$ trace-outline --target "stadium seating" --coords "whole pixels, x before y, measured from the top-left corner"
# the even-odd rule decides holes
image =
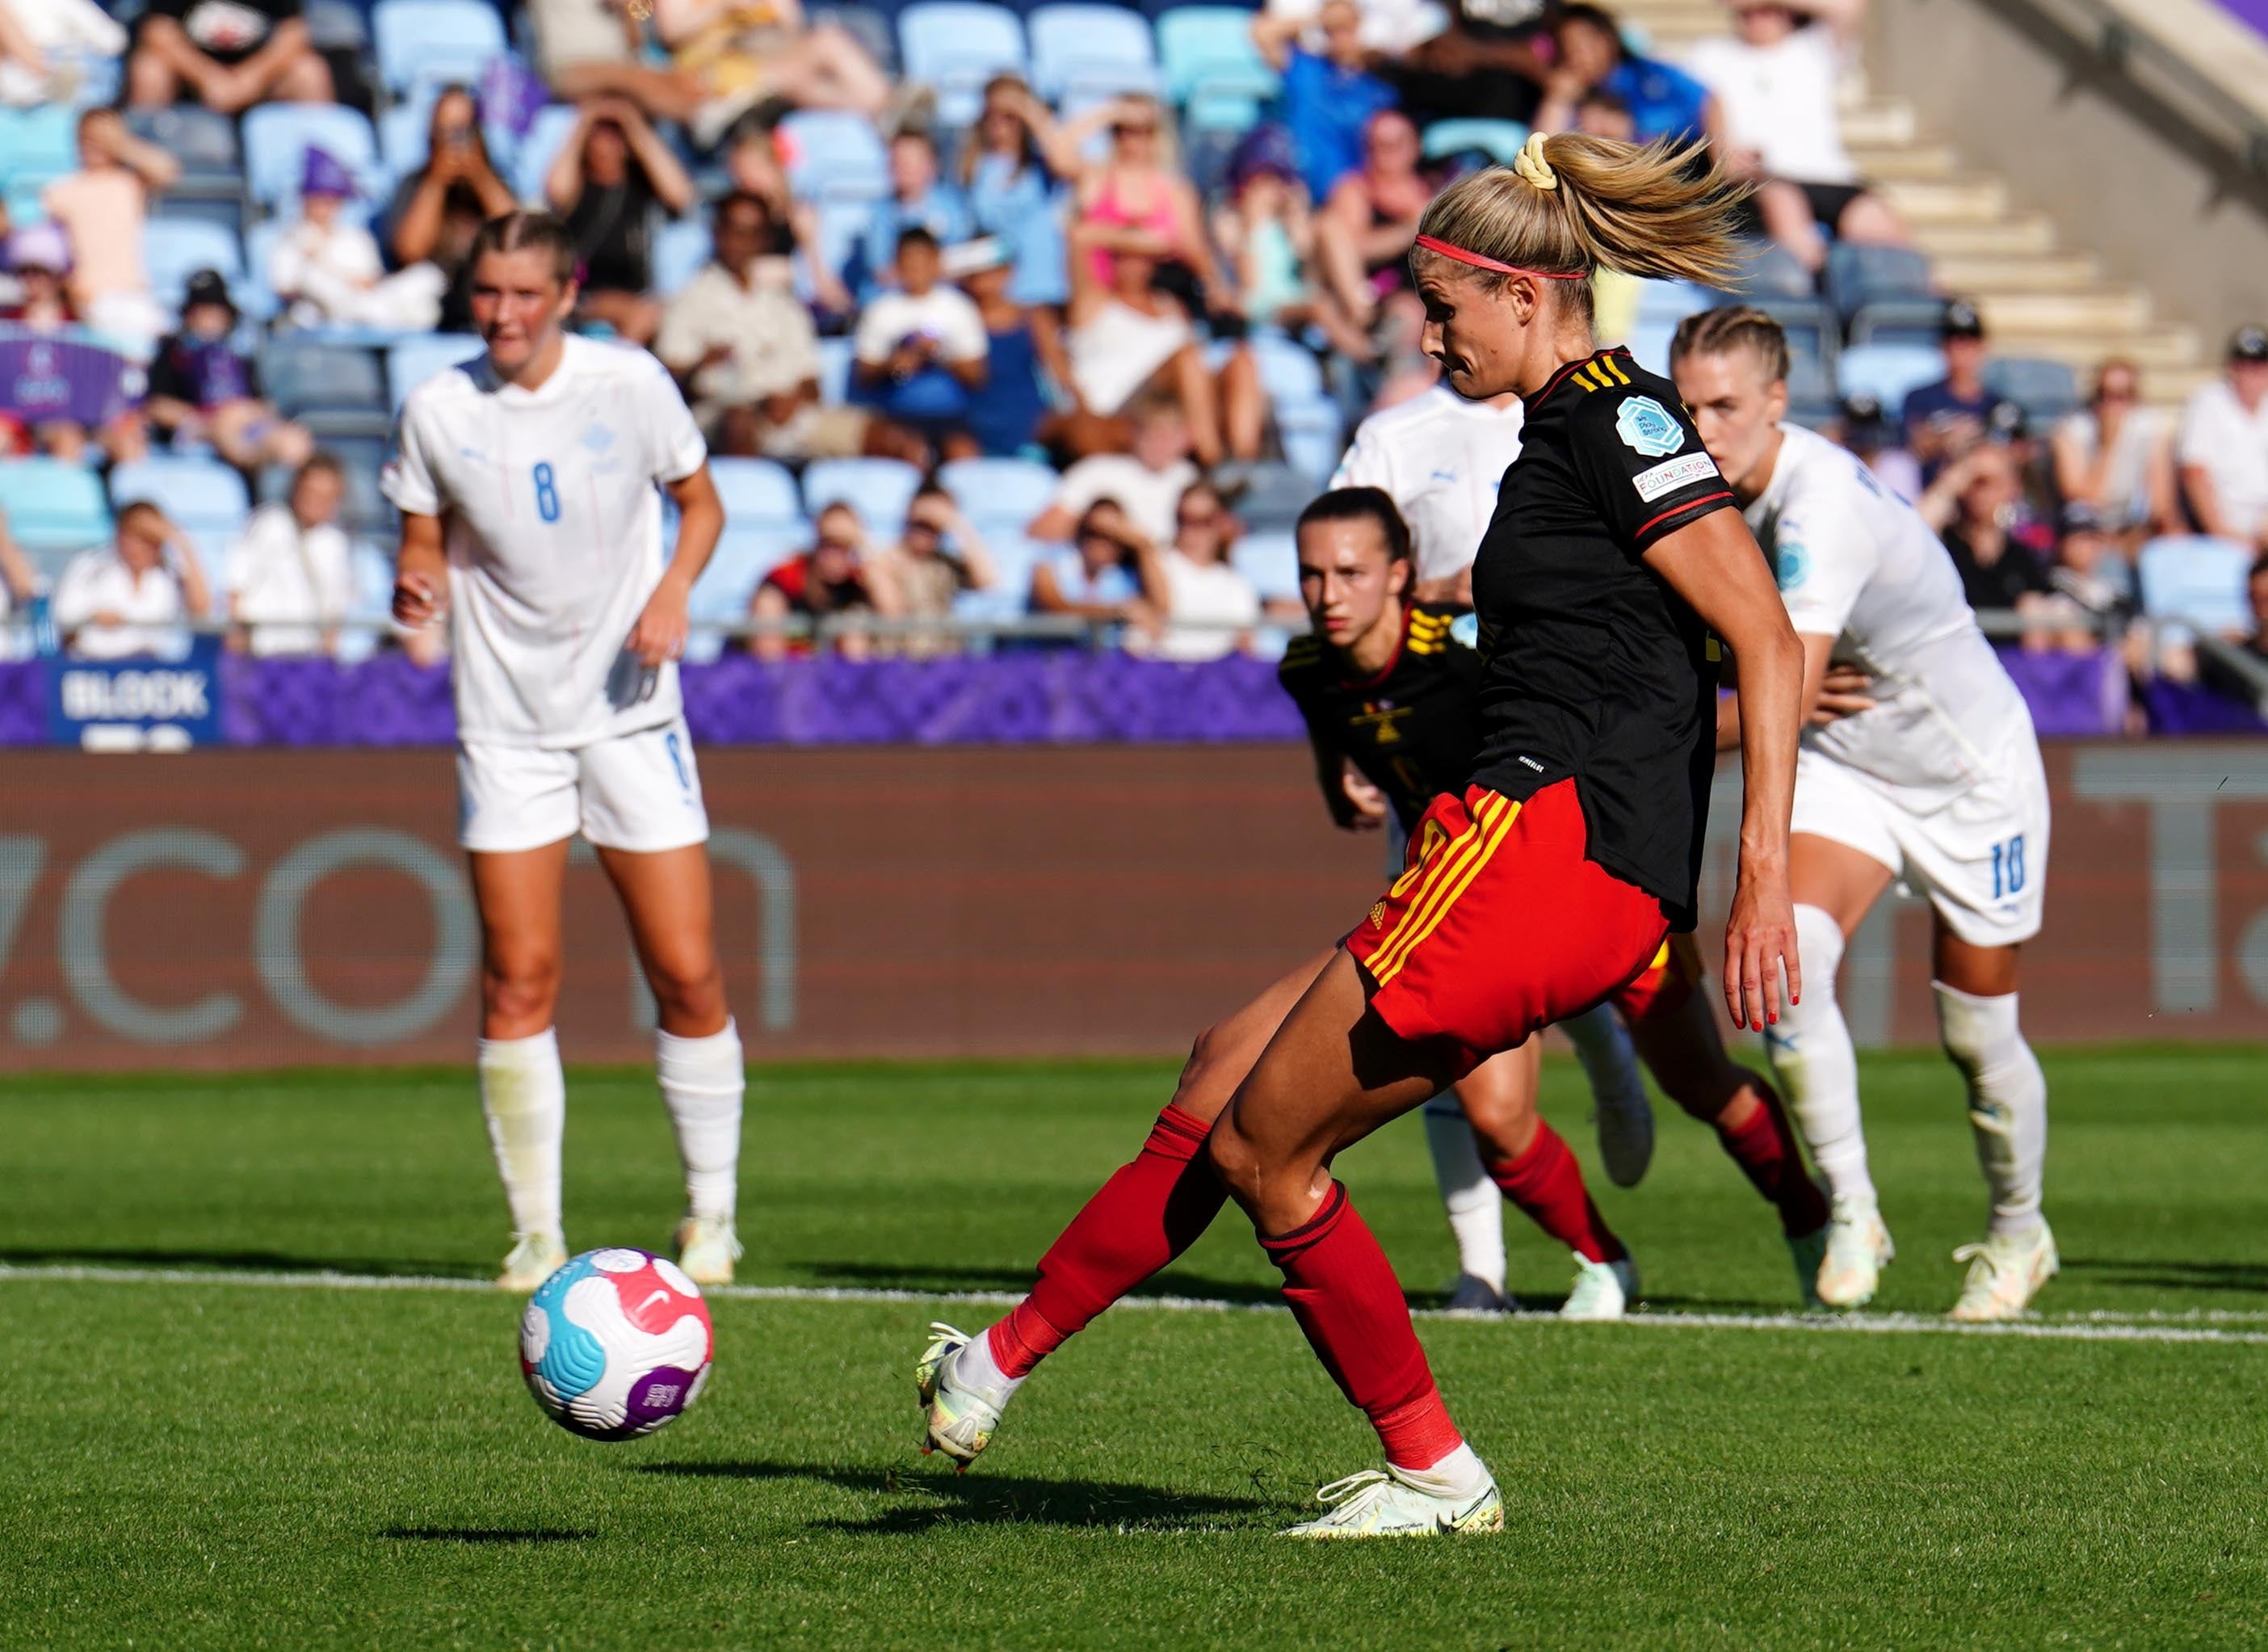
[[[2068,364],[2048,358],[1997,357],[1988,359],[1983,377],[1990,392],[2020,403],[2036,426],[2051,424],[2077,409],[2082,401],[2077,376]]]
[[[1885,301],[1929,299],[1934,292],[1931,262],[1925,254],[1905,247],[1837,241],[1830,250],[1826,275],[1826,295],[1839,315],[1850,319],[1867,305]]]
[[[896,77],[899,69],[896,43],[892,26],[883,12],[864,4],[839,4],[814,7],[807,14],[812,27],[833,26],[851,35],[871,55],[886,73]]]
[[[144,232],[144,255],[153,292],[166,304],[178,308],[190,277],[204,269],[217,270],[226,281],[232,296],[244,315],[258,322],[271,317],[276,306],[263,276],[256,278],[247,270],[242,245],[237,235],[218,224],[202,218],[164,218],[149,219]]]
[[[939,468],[939,479],[973,522],[991,540],[998,527],[1020,528],[1044,510],[1058,488],[1059,477],[1049,466],[1030,460],[1000,457],[952,461]]]
[[[109,479],[112,497],[122,504],[144,498],[157,504],[173,520],[199,537],[202,542],[239,532],[252,506],[243,478],[235,469],[216,459],[162,454],[145,460],[115,466]]]
[[[1941,354],[1935,347],[1913,344],[1869,344],[1844,350],[1836,365],[1841,392],[1845,397],[1862,393],[1874,395],[1895,420],[1907,395],[1916,388],[1943,378],[1945,371]]]
[[[711,472],[730,523],[736,525],[802,527],[806,517],[794,477],[776,461],[762,459],[718,457],[711,461]]]
[[[777,129],[791,188],[799,200],[876,202],[889,193],[887,159],[883,142],[872,122],[857,114],[838,111],[800,111],[785,117]]]
[[[269,399],[289,417],[331,412],[367,413],[382,409],[387,403],[387,379],[376,355],[368,350],[328,343],[302,333],[272,340],[261,350],[258,358],[263,389]]]
[[[886,457],[815,460],[805,469],[802,490],[806,509],[814,519],[826,506],[837,502],[850,504],[859,514],[870,539],[879,542],[895,539],[902,531],[906,513],[922,476],[913,465]]]
[[[2178,640],[2191,628],[2209,633],[2249,634],[2252,623],[2246,600],[2247,576],[2255,555],[2249,547],[2232,541],[2195,535],[2161,537],[2143,545],[2136,563],[2143,610],[2153,618],[2168,623],[2167,639]]]
[[[0,467],[0,511],[5,512],[11,537],[28,552],[68,552],[106,542],[111,535],[111,511],[99,478],[92,469],[42,457],[11,460]],[[40,558],[52,568],[54,557]]]
[[[12,187],[40,187],[77,169],[76,112],[60,104],[26,109],[0,107],[0,178],[6,178]]]
[[[822,400],[828,405],[841,405],[849,400],[851,373],[855,357],[854,342],[847,337],[822,337],[818,342],[820,393]]]
[[[663,298],[675,297],[710,259],[712,249],[712,232],[709,225],[697,218],[666,223],[654,239],[652,257],[653,290]]]
[[[359,55],[367,54],[371,47],[370,26],[364,6],[353,0],[306,0],[303,13],[313,42],[319,50],[350,52]]]
[[[379,77],[388,90],[399,98],[421,83],[458,82],[477,85],[489,63],[508,48],[498,12],[482,0],[379,0],[370,14]]]
[[[1087,4],[1049,4],[1035,7],[1027,19],[1035,91],[1052,102],[1074,95],[1158,91],[1160,82],[1151,26],[1138,14],[1118,5]]]
[[[540,203],[543,198],[546,174],[577,124],[578,115],[571,107],[554,104],[538,111],[506,167],[501,157],[497,164],[505,172],[519,200]]]
[[[1912,344],[1935,348],[1941,341],[1944,303],[1933,298],[1873,301],[1861,306],[1849,322],[1849,342],[1853,345],[1871,343]]]
[[[269,103],[253,107],[242,119],[242,138],[248,193],[256,203],[268,210],[297,195],[306,150],[321,147],[351,173],[366,196],[376,199],[382,192],[383,180],[375,131],[367,117],[356,109],[335,104]]]
[[[1193,127],[1224,126],[1241,130],[1257,119],[1262,104],[1277,95],[1278,78],[1260,55],[1251,39],[1251,12],[1226,4],[1176,6],[1160,14],[1157,27],[1158,51],[1168,99],[1184,108],[1187,122]]]
[[[1501,120],[1467,118],[1439,121],[1425,128],[1422,151],[1427,159],[1437,160],[1468,151],[1478,151],[1498,164],[1510,165],[1528,139],[1529,129],[1521,122]]]
[[[407,337],[394,343],[388,351],[387,374],[392,405],[398,411],[410,389],[425,380],[481,354],[483,348],[477,337],[468,335],[434,335]]]
[[[1263,601],[1300,601],[1296,542],[1289,532],[1249,533],[1239,541],[1233,550],[1233,564],[1250,580]]]
[[[170,195],[187,187],[210,184],[228,188],[232,193],[240,192],[243,160],[233,122],[227,117],[195,104],[185,103],[158,110],[131,110],[125,115],[130,132],[166,150],[182,167],[181,178],[166,193]]]
[[[982,86],[991,76],[1003,72],[1028,73],[1022,22],[1012,10],[981,0],[920,0],[900,13],[898,22],[902,59],[907,77],[930,85],[937,91],[939,122],[949,128],[961,128],[973,121],[981,107]]]
[[[1315,496],[1315,483],[1307,475],[1289,465],[1270,461],[1233,467],[1219,475],[1222,484],[1228,492],[1232,510],[1248,531],[1289,531],[1307,503]]]

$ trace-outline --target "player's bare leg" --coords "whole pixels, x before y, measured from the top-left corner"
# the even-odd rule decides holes
[[[1808,832],[1791,838],[1790,875],[1806,989],[1800,1003],[1784,1006],[1778,1023],[1765,1029],[1768,1052],[1814,1163],[1830,1184],[1830,1220],[1825,1250],[1815,1278],[1815,1292],[1825,1307],[1858,1308],[1874,1296],[1881,1269],[1896,1256],[1868,1171],[1859,1103],[1855,1049],[1836,995],[1837,977],[1845,943],[1888,887],[1894,870],[1857,850]]]
[[[2060,1265],[2053,1237],[2040,1210],[2047,1128],[2045,1078],[2018,1024],[2018,947],[1978,947],[1960,939],[1940,919],[1933,940],[1933,985],[1942,1046],[1966,1081],[1970,1118],[1992,1206],[1984,1242],[1956,1250],[1955,1260],[1970,1263],[1964,1287],[1949,1316],[1959,1321],[1996,1320],[2018,1316]]]
[[[1572,1151],[1535,1109],[1541,1067],[1541,1035],[1484,1063],[1454,1088],[1481,1147],[1483,1163],[1500,1194],[1572,1254],[1579,1271],[1562,1316],[1587,1321],[1621,1318],[1638,1295],[1638,1276],[1626,1248],[1610,1228],[1586,1189],[1580,1167]]]
[[[482,928],[482,1024],[477,1067],[483,1111],[513,1224],[514,1243],[497,1282],[502,1289],[530,1293],[567,1258],[562,1223],[560,1162],[564,1117],[564,1085],[554,1026],[562,959],[562,898],[570,844],[564,841],[515,852],[472,852],[468,859]]]
[[[653,853],[599,848],[598,855],[622,902],[637,955],[657,1007],[656,1062],[659,1085],[670,1115],[684,1169],[688,1209],[677,1234],[681,1265],[698,1285],[730,1283],[740,1250],[734,1228],[737,1173],[745,1083],[743,1051],[725,1002],[715,943],[712,881],[705,845],[695,844]]]
[[[1423,1102],[1454,1075],[1454,1052],[1437,1041],[1416,1044],[1400,1038],[1371,1010],[1359,967],[1345,953],[1335,956],[1286,1019],[1207,1139],[1206,1154],[1224,1184],[1253,1221],[1263,1246],[1285,1275],[1284,1294],[1302,1331],[1344,1394],[1369,1417],[1384,1447],[1388,1472],[1359,1474],[1325,1489],[1332,1513],[1292,1530],[1294,1535],[1328,1537],[1501,1530],[1502,1502],[1491,1477],[1457,1431],[1434,1383],[1391,1265],[1329,1169],[1336,1153]]]
[[[1289,1012],[1333,955],[1324,952],[1305,962],[1196,1039],[1172,1100],[1159,1117],[1137,1158],[1114,1173],[1042,1257],[1033,1291],[1008,1316],[973,1338],[948,1325],[938,1324],[916,1368],[917,1397],[924,1414],[924,1451],[942,1450],[964,1466],[988,1445],[1007,1401],[1042,1360],[1120,1298],[1183,1253],[1209,1226],[1226,1197],[1200,1152],[1205,1136]]]
[[[1816,1275],[1825,1250],[1830,1216],[1826,1201],[1805,1169],[1793,1130],[1778,1095],[1763,1076],[1738,1064],[1726,1049],[1708,994],[1699,989],[1703,972],[1688,938],[1675,939],[1672,970],[1644,1004],[1633,1006],[1629,1023],[1635,1047],[1663,1090],[1688,1114],[1713,1129],[1724,1150],[1777,1213],[1794,1260],[1800,1290],[1807,1302],[1815,1302]]]

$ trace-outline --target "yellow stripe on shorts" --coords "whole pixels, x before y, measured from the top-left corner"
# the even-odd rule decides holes
[[[1476,832],[1462,837],[1452,854],[1443,856],[1442,876],[1421,892],[1387,944],[1367,963],[1373,979],[1382,987],[1404,967],[1410,955],[1436,928],[1506,837],[1521,806],[1497,794],[1484,797],[1473,812]]]

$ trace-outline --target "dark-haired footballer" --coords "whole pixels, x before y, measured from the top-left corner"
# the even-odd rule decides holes
[[[647,352],[565,335],[578,297],[575,247],[564,224],[548,212],[514,211],[484,225],[471,252],[471,307],[486,353],[423,381],[406,399],[384,490],[403,514],[393,613],[407,627],[447,621],[459,746],[460,825],[482,927],[482,1099],[516,1235],[497,1284],[530,1292],[565,1259],[559,1187],[565,1087],[553,1023],[561,970],[562,895],[571,840],[578,830],[592,843],[620,898],[658,1010],[657,1071],[684,1162],[688,1209],[679,1230],[681,1265],[700,1284],[729,1281],[739,1250],[733,1224],[744,1070],[716,958],[706,815],[677,683],[690,593],[725,523],[700,431],[666,371]],[[676,550],[665,560],[660,502],[666,490],[681,514]]]
[[[1358,811],[1342,781],[1349,758],[1413,828],[1440,795],[1461,786],[1480,749],[1480,655],[1448,634],[1456,608],[1412,601],[1409,532],[1390,498],[1380,489],[1336,489],[1310,503],[1297,524],[1300,583],[1314,631],[1287,653],[1280,675],[1307,720],[1326,805],[1343,825]],[[929,1444],[966,1464],[984,1448],[1007,1397],[1045,1354],[1188,1248],[1219,1211],[1226,1191],[1197,1154],[1211,1125],[1294,1004],[1330,962],[1327,952],[1313,957],[1197,1040],[1179,1085],[1138,1158],[1115,1174],[1042,1257],[1033,1293],[987,1332],[973,1338],[940,1325],[917,1370]],[[1803,1278],[1815,1270],[1827,1208],[1803,1170],[1786,1117],[1767,1082],[1729,1059],[1704,993],[1697,958],[1683,937],[1609,999],[1627,1018],[1640,1051],[1668,1094],[1716,1130],[1726,1150],[1779,1213]],[[1618,1318],[1637,1288],[1626,1252],[1590,1198],[1573,1153],[1535,1110],[1534,1056],[1514,1049],[1483,1063],[1453,1088],[1471,1119],[1491,1176],[1507,1199],[1574,1253],[1580,1272],[1563,1314],[1580,1319]],[[958,1347],[953,1388],[939,1392],[936,1366]],[[1412,842],[1413,867],[1428,845]]]

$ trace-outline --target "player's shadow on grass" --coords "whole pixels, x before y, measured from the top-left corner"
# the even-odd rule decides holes
[[[752,1461],[696,1462],[637,1464],[634,1471],[681,1477],[817,1482],[892,1501],[864,1518],[834,1518],[813,1522],[814,1529],[867,1535],[917,1534],[941,1526],[968,1524],[1025,1524],[1078,1528],[1185,1530],[1195,1524],[1241,1525],[1281,1510],[1265,1499],[1171,1491],[1139,1485],[980,1474]]]
[[[2159,1259],[2082,1258],[2065,1257],[2060,1264],[2065,1270],[2099,1276],[2095,1282],[2115,1287],[2219,1291],[2268,1294],[2268,1266],[2254,1264]]]
[[[333,1272],[405,1277],[485,1277],[484,1272],[459,1260],[390,1257],[379,1258],[301,1256],[275,1251],[76,1246],[0,1248],[0,1265],[20,1266],[83,1265],[100,1267],[188,1268],[258,1272]]]
[[[588,1530],[542,1528],[416,1527],[389,1527],[379,1532],[380,1537],[393,1541],[492,1545],[532,1545],[581,1542],[595,1538],[597,1532]]]

